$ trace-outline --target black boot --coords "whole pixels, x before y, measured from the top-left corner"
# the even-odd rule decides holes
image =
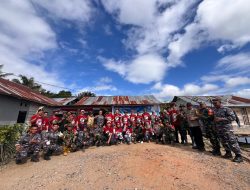
[[[31,162],[39,162],[39,160],[38,156],[31,156]]]
[[[19,164],[17,165],[22,164],[22,160],[20,159],[16,159],[16,164]]]
[[[231,152],[226,152],[226,154],[221,157],[228,159],[234,158],[233,157]]]
[[[212,154],[215,156],[221,156],[221,151],[219,150],[214,150],[216,149],[212,150]]]
[[[48,153],[44,154],[44,160],[51,160],[50,155],[51,154]]]
[[[243,162],[243,157],[239,154],[237,154],[233,160],[233,162],[237,162],[238,163]]]

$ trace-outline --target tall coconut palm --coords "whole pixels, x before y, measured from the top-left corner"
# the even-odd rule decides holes
[[[37,91],[41,91],[42,90],[42,86],[35,82],[33,77],[29,78],[23,75],[19,75],[20,79],[13,79],[12,81],[17,83],[20,84],[21,84],[30,88]]]
[[[12,73],[6,73],[2,71],[3,67],[3,64],[0,64],[0,78],[4,78],[8,76],[13,75]]]

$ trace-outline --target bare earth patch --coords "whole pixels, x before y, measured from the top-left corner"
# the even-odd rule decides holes
[[[20,189],[25,190],[32,189],[59,189],[63,190],[76,189],[125,189],[129,190],[150,189],[204,189],[209,189],[213,190],[221,189],[225,190],[234,189],[244,190],[250,189],[250,165],[248,161],[240,164],[236,164],[228,160],[211,156],[210,153],[199,153],[192,150],[190,146],[185,146],[177,145],[173,147],[165,145],[157,145],[153,143],[143,143],[145,144],[127,145],[123,145],[107,147],[91,148],[83,152],[72,153],[67,156],[52,157],[52,160],[48,161],[41,160],[37,163],[29,162],[23,165],[15,165],[15,163],[11,163],[4,167],[0,171],[0,189],[8,190],[9,189]]]

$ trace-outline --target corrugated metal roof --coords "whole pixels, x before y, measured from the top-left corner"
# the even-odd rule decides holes
[[[177,101],[178,97],[179,98],[186,102],[190,102],[194,105],[199,105],[199,102],[204,102],[208,105],[210,105],[213,98],[217,98],[217,97],[221,98],[222,102],[222,105],[231,107],[238,106],[250,106],[250,99],[240,97],[236,96],[229,95],[226,95],[222,96],[175,96],[173,100],[173,102]]]
[[[147,95],[143,96],[106,96],[88,97],[84,97],[79,101],[74,105],[153,105],[162,103],[158,100],[152,95]]]
[[[54,100],[58,102],[62,105],[67,105],[71,102],[75,100],[76,100],[77,97],[71,97],[67,98],[53,98]]]
[[[11,81],[0,78],[0,94],[11,96],[26,100],[39,103],[41,104],[53,106],[51,105],[59,105],[61,104],[52,99],[42,95],[40,93],[33,90],[27,87],[20,84],[15,83]]]

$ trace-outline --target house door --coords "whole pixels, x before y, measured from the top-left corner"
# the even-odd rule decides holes
[[[26,115],[27,115],[27,111],[19,111],[18,118],[17,119],[17,123],[25,123]]]

